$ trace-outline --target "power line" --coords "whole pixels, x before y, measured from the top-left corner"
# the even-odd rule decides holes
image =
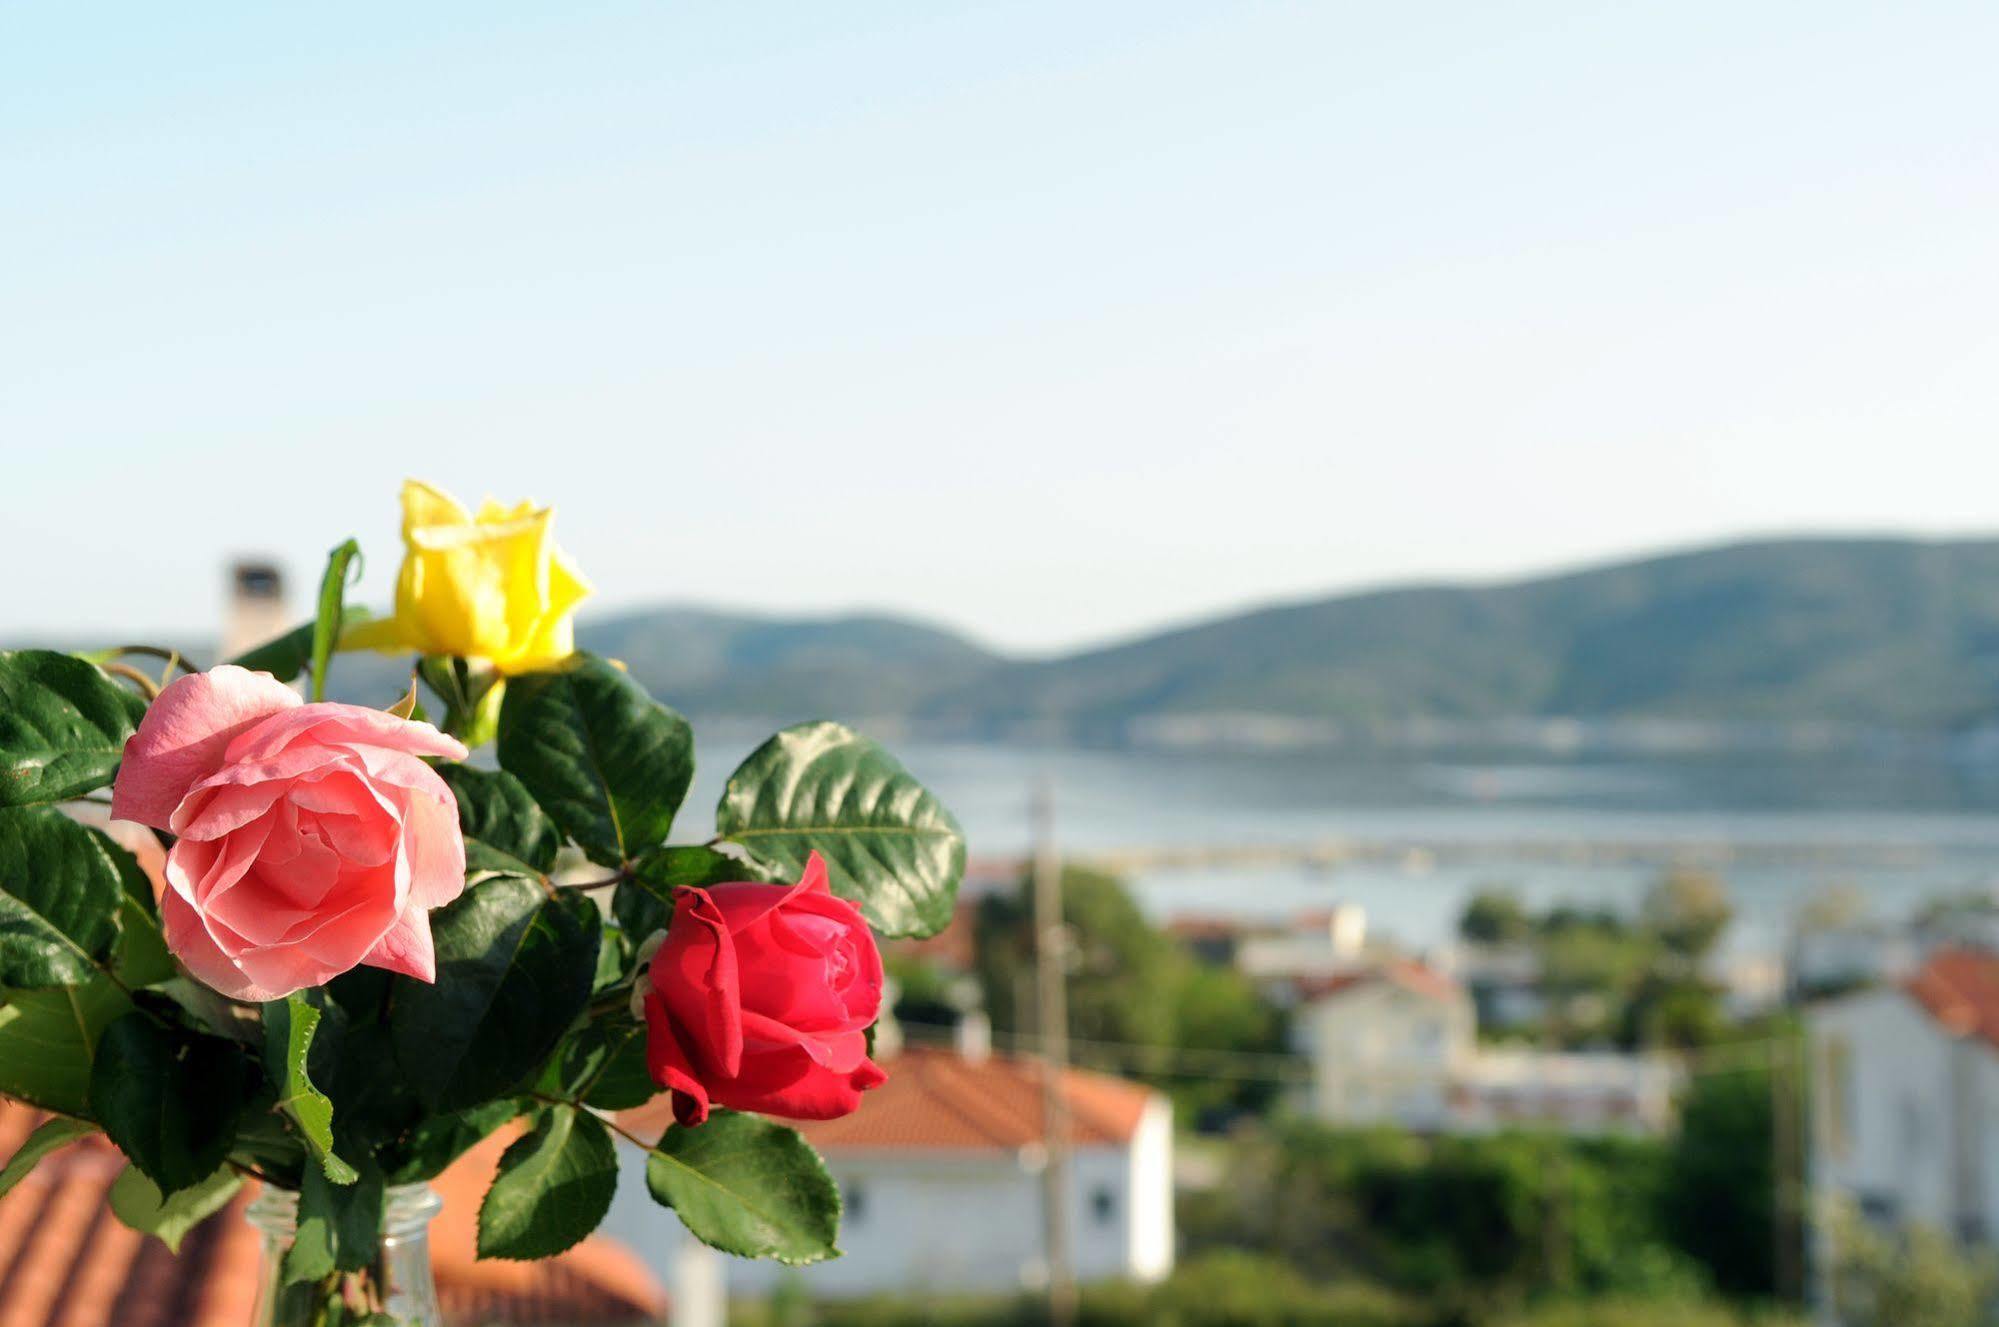
[[[1070,1037],[1066,1041],[1072,1057],[1085,1055],[1127,1067],[1136,1061],[1151,1061],[1142,1071],[1193,1079],[1303,1084],[1313,1081],[1311,1066],[1304,1057],[1278,1052],[1249,1052]],[[1681,1073],[1690,1078],[1770,1068],[1783,1042],[1775,1038],[1729,1043],[1691,1051],[1659,1052],[1672,1057]],[[952,1038],[952,1024],[905,1020],[901,1026],[911,1039],[925,1044],[948,1045]],[[1040,1055],[1041,1043],[1037,1033],[994,1031],[992,1039],[1023,1055]],[[1378,1075],[1383,1082],[1401,1078],[1400,1072]]]

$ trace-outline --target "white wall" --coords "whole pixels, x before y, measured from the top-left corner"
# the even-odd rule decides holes
[[[652,1200],[645,1182],[645,1156],[634,1148],[619,1147],[620,1174],[611,1207],[599,1231],[624,1243],[643,1261],[670,1296],[673,1327],[726,1327],[725,1258],[688,1237],[677,1216]]]
[[[1900,1223],[1921,1222],[1949,1232],[1956,1228],[1954,1133],[1958,1126],[1952,1070],[1954,1040],[1900,989],[1882,989],[1849,996],[1817,1007],[1808,1018],[1812,1112],[1811,1180],[1819,1196],[1844,1195],[1872,1216]]]
[[[760,1297],[792,1278],[813,1296],[846,1297],[886,1292],[1011,1293],[1045,1283],[1038,1156],[939,1150],[935,1153],[840,1151],[827,1157],[848,1205],[841,1236],[842,1258],[796,1270],[778,1264],[728,1259],[724,1270],[731,1293]],[[1078,1280],[1158,1279],[1171,1271],[1173,1253],[1171,1104],[1159,1097],[1149,1106],[1131,1147],[1079,1147],[1072,1158],[1070,1220]],[[602,1230],[630,1245],[668,1287],[690,1280],[680,1260],[688,1243],[674,1213],[653,1203],[644,1186],[644,1156],[630,1152],[623,1159],[617,1196]]]
[[[1165,1278],[1172,1270],[1175,1253],[1173,1128],[1170,1099],[1157,1095],[1148,1106],[1130,1150],[1126,1272],[1133,1279],[1151,1283]]]
[[[1437,1000],[1388,982],[1375,980],[1317,1000],[1300,1011],[1294,1024],[1300,1050],[1308,1057],[1313,1078],[1311,1109],[1322,1118],[1351,1123],[1392,1122],[1415,1128],[1442,1128],[1448,1117],[1447,1089],[1453,1067],[1472,1051],[1475,1029],[1470,999]]]

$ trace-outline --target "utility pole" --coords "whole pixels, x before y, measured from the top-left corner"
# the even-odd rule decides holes
[[[1069,1114],[1063,1087],[1068,1065],[1068,1034],[1066,1004],[1067,931],[1063,919],[1061,862],[1055,846],[1053,788],[1045,778],[1035,785],[1032,810],[1034,849],[1032,877],[1036,953],[1037,1013],[1041,1057],[1044,1158],[1042,1192],[1049,1321],[1052,1327],[1070,1327],[1076,1314],[1076,1293],[1071,1246],[1069,1199],[1071,1151]]]
[[[1789,1303],[1802,1302],[1803,1284],[1799,1214],[1802,1186],[1799,1159],[1799,1077],[1794,1071],[1793,1036],[1788,1029],[1779,1027],[1772,1042],[1770,1069],[1772,1109],[1774,1288],[1780,1300]]]

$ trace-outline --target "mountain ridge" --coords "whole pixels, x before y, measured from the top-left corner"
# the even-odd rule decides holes
[[[979,736],[1023,732],[1115,742],[1156,721],[1193,723],[1221,717],[1320,727],[1559,720],[1852,725],[1939,733],[1999,724],[1999,538],[1921,539],[1881,535],[1745,539],[1497,581],[1428,580],[1266,603],[1061,655],[1006,656],[948,628],[892,611],[795,616],[680,603],[581,616],[578,646],[622,661],[660,699],[694,716],[789,722],[824,716],[860,722],[901,720]],[[374,693],[406,682],[403,662],[346,655],[333,678],[336,695],[382,703]]]

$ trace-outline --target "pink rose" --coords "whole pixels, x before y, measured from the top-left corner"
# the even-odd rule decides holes
[[[269,675],[226,665],[175,681],[155,700],[127,744],[113,790],[112,815],[176,834],[167,859],[161,905],[165,942],[195,976],[231,998],[263,1002],[324,982],[361,963],[433,981],[436,966],[427,913],[463,891],[464,850],[454,795],[420,755],[465,759],[465,746],[427,725],[354,705],[307,703]]]
[[[868,1058],[865,1032],[879,1014],[884,972],[877,947],[857,907],[830,894],[824,862],[814,853],[797,884],[728,883],[679,891],[673,920],[640,986],[648,1032],[648,1065],[655,1080],[673,1092],[673,1110],[682,1124],[700,1124],[712,1105],[805,1119],[833,1118],[856,1110],[862,1092],[886,1082],[886,1074]]]

